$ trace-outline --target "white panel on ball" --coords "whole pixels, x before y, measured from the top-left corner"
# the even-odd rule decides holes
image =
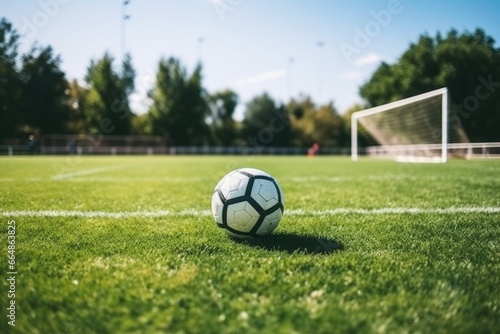
[[[228,177],[227,177],[225,181],[221,184],[220,189],[222,193],[226,200],[228,200],[239,197],[244,196],[249,181],[249,177],[240,173],[236,173]]]
[[[250,232],[257,222],[260,216],[257,211],[253,208],[251,204],[245,201],[246,202],[241,202],[232,204],[228,206],[227,211],[227,222],[228,226],[238,231],[243,232]]]
[[[265,217],[263,222],[262,224],[256,232],[257,235],[267,235],[271,233],[278,225],[280,220],[281,220],[283,214],[280,208]]]
[[[212,213],[217,224],[222,224],[222,219],[223,203],[217,191],[216,190],[213,194],[212,199]]]
[[[266,210],[277,204],[279,199],[276,187],[273,182],[265,179],[255,179],[251,193],[251,197],[265,210]]]

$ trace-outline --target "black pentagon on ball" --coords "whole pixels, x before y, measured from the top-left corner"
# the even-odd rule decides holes
[[[280,190],[275,180],[271,177],[260,175],[255,175],[242,171],[237,172],[250,178],[249,179],[244,195],[239,197],[228,200],[227,201],[220,189],[217,189],[218,194],[223,204],[222,219],[222,224],[217,223],[218,226],[238,235],[245,236],[250,236],[256,238],[260,237],[256,233],[262,224],[266,216],[274,212],[279,209],[284,213],[284,207],[282,202],[282,198]],[[258,213],[260,217],[250,232],[241,232],[230,227],[227,223],[227,210],[229,205],[239,203],[242,202],[248,202]],[[265,211],[251,196],[253,186],[256,179],[263,179],[272,182],[278,195],[278,203]]]

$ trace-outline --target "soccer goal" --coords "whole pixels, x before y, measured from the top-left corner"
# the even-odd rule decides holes
[[[447,161],[449,152],[448,144],[452,142],[457,143],[469,142],[460,122],[449,123],[449,103],[447,87],[436,90],[383,105],[353,113],[351,118],[352,140],[351,156],[353,161],[358,160],[358,125],[362,126],[375,141],[377,145],[366,147],[364,152],[369,156],[382,157],[391,157],[403,162],[430,162],[443,163]]]

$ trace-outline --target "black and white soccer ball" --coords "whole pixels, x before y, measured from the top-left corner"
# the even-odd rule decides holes
[[[272,233],[279,223],[284,213],[284,199],[282,190],[276,180],[270,175],[260,170],[251,168],[243,168],[232,171],[222,178],[216,186],[213,193],[211,206],[213,216],[219,228],[224,229],[230,236],[238,238],[243,238],[264,236]]]

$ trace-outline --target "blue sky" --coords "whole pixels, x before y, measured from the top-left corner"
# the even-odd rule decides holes
[[[312,0],[308,1],[290,0],[130,0],[125,12],[132,17],[125,24],[125,48],[132,56],[137,73],[136,83],[137,91],[133,97],[133,109],[138,113],[146,111],[148,103],[145,93],[153,84],[158,62],[161,57],[176,56],[191,71],[200,57],[204,66],[204,86],[211,92],[229,87],[239,94],[241,102],[238,111],[238,119],[246,103],[255,95],[268,91],[278,102],[303,93],[323,104],[331,100],[341,113],[356,102],[361,102],[358,89],[370,76],[381,61],[393,62],[423,33],[447,32],[453,27],[460,31],[482,28],[500,44],[500,1],[360,0]],[[122,0],[41,0],[37,1],[1,1],[0,15],[8,18],[22,35],[22,50],[27,50],[35,41],[42,45],[52,45],[63,61],[62,67],[68,78],[83,80],[90,59],[100,57],[107,51],[121,61],[122,35]]]

